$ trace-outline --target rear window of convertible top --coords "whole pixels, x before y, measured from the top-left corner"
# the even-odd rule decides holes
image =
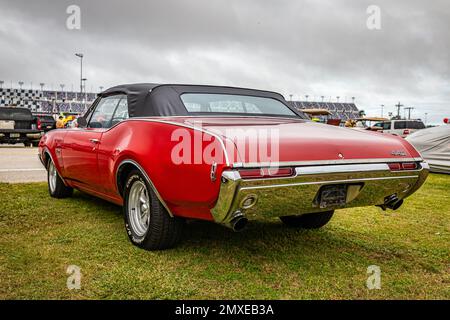
[[[232,114],[255,115],[268,115],[283,116],[298,117],[294,112],[281,102],[275,99],[263,97],[249,96],[228,94],[192,93],[185,93],[180,96],[183,103],[189,113],[214,114]]]

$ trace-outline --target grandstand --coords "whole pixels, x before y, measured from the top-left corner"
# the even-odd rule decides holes
[[[356,106],[355,103],[321,102],[294,101],[293,101],[288,101],[292,106],[298,110],[307,109],[324,109],[328,110],[331,114],[330,118],[336,119],[340,119],[343,121],[350,119],[354,119],[359,117],[360,112]]]
[[[19,107],[24,107],[29,109],[33,112],[56,114],[62,112],[66,113],[79,114],[83,113],[86,107],[90,106],[96,97],[97,93],[83,93],[67,91],[39,90],[8,88],[0,88],[0,107],[15,105]],[[296,101],[288,101],[292,106],[300,111],[303,109],[325,109],[331,112],[330,118],[339,119],[343,121],[350,119],[354,119],[359,117],[359,111],[354,103],[320,102]]]
[[[54,114],[61,112],[75,114],[80,114],[84,112],[86,107],[87,107],[95,100],[97,93],[84,93],[64,91],[40,90],[9,88],[0,88],[0,107],[15,105],[15,106],[27,108],[34,112]]]

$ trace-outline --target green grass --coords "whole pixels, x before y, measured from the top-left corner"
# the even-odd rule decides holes
[[[158,252],[147,252],[131,245],[125,232],[120,208],[76,191],[72,198],[61,200],[52,199],[48,196],[46,184],[0,184],[0,299],[206,299],[450,299],[450,175],[430,175],[424,187],[408,199],[399,211],[383,212],[375,207],[340,210],[328,225],[320,230],[303,231],[286,228],[277,219],[251,222],[247,231],[238,234],[212,223],[196,222],[188,223],[182,244],[175,249]],[[82,275],[81,290],[67,290],[67,265],[79,265]],[[368,265],[378,265],[381,269],[381,290],[368,290],[366,286]]]

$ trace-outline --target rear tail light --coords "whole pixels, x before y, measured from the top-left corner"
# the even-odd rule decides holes
[[[42,127],[41,122],[41,121],[38,117],[37,122],[37,129],[40,130],[41,130],[41,125]]]
[[[417,163],[411,162],[412,163],[406,162],[404,163],[389,163],[388,165],[391,171],[412,170],[414,170],[418,168]]]
[[[408,129],[406,129],[403,131],[403,135],[407,135],[411,133],[410,132]]]
[[[276,177],[287,177],[292,176],[294,172],[293,168],[257,168],[255,169],[245,169],[239,170],[240,176],[245,179],[271,178]]]

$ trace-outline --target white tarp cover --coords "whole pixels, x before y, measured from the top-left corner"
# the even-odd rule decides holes
[[[450,174],[450,125],[444,125],[442,126],[430,128],[417,131],[406,138],[421,154],[425,160],[429,163],[431,172],[445,173]]]

